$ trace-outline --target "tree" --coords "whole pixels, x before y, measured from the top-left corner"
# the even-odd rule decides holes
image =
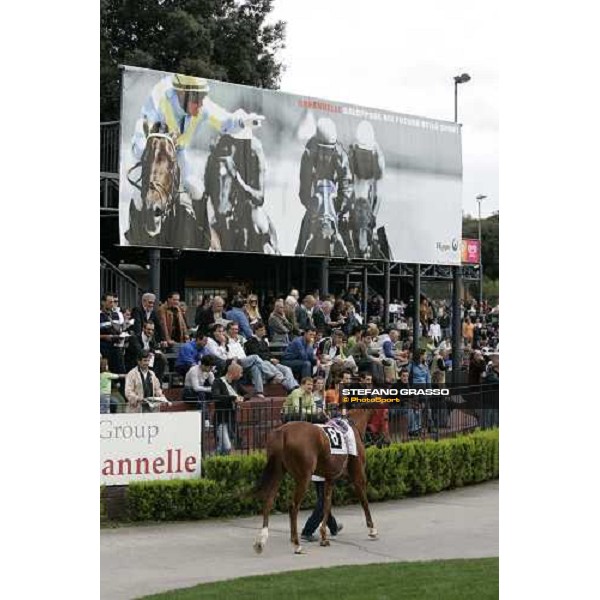
[[[192,75],[266,88],[277,89],[283,68],[276,55],[284,46],[285,24],[282,20],[268,25],[266,20],[273,7],[273,0],[101,0],[100,74],[101,78],[101,121],[117,120],[119,116],[120,96],[120,78],[119,65],[124,64]]]
[[[481,220],[482,254],[482,259],[484,270],[484,276],[492,280],[499,280],[499,213],[496,213],[486,218]],[[467,215],[463,219],[463,238],[470,239],[478,239],[478,220]]]

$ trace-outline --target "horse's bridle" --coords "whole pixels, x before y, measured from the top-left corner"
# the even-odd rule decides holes
[[[143,187],[144,167],[146,163],[150,145],[148,142],[153,138],[167,140],[176,156],[176,146],[171,136],[163,133],[152,133],[147,136],[145,149],[140,160],[129,169],[127,173],[127,178],[130,184],[137,188],[141,192]],[[156,181],[148,181],[148,187],[157,191],[166,208],[164,214],[168,213],[174,206],[176,198],[180,194],[179,187],[180,174],[179,173],[179,167],[176,157],[173,163],[173,189],[171,193],[160,183]],[[142,166],[141,172],[138,178],[134,180],[131,176],[132,171]]]

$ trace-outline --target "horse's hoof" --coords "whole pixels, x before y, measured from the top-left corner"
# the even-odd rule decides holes
[[[376,529],[375,528],[371,528],[369,531],[368,536],[371,539],[378,539],[378,533]]]
[[[298,555],[305,554],[305,553],[304,549],[300,546],[297,546],[294,551],[294,554]]]
[[[320,541],[320,546],[324,546],[325,547],[330,546],[330,541],[329,539],[325,539]]]
[[[259,542],[255,542],[253,546],[254,549],[257,554],[261,554],[264,548],[264,546],[263,544]]]

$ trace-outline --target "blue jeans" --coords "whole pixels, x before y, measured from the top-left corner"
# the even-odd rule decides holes
[[[287,391],[290,391],[298,387],[298,383],[294,377],[293,373],[290,367],[280,364],[276,364],[278,365],[273,365],[282,376],[283,374],[283,379],[282,384]]]
[[[414,433],[418,432],[421,428],[421,410],[414,408],[402,408],[400,413],[408,417],[408,429],[409,433]]]
[[[279,364],[275,365],[269,361],[261,359],[258,356],[260,362],[257,363],[263,377],[263,381],[270,381],[275,377],[282,376],[283,378],[282,384],[288,392],[299,386],[293,376],[292,370],[287,366]]]
[[[110,413],[110,398],[111,398],[110,394],[100,394],[100,414],[106,414]]]
[[[264,390],[263,384],[263,380],[261,372],[261,359],[256,355],[252,355],[242,359],[237,359],[237,361],[249,375],[257,394],[262,394]]]
[[[225,455],[229,455],[231,451],[232,447],[229,431],[229,427],[226,423],[222,423],[217,426],[216,430],[217,442],[217,454]]]
[[[304,377],[310,377],[312,374],[312,365],[310,361],[305,361],[298,359],[294,359],[290,360],[283,360],[281,361],[283,365],[288,367],[297,375],[300,380]]]
[[[317,502],[315,508],[303,528],[301,535],[309,536],[313,534],[317,529],[319,527],[324,515],[324,482],[316,481],[314,483],[317,495]],[[330,512],[327,525],[332,535],[336,535],[338,527],[336,520]]]

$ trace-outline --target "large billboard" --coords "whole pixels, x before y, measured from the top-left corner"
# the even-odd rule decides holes
[[[398,262],[459,265],[461,257],[461,206],[462,162],[460,125],[332,101],[126,66],[123,73],[120,163],[120,244],[215,251],[391,260]]]
[[[133,481],[139,481],[192,478],[199,478],[201,474],[201,422],[202,414],[198,412],[180,412],[176,413],[115,414],[100,415],[100,462],[101,484],[106,485],[123,485]]]

